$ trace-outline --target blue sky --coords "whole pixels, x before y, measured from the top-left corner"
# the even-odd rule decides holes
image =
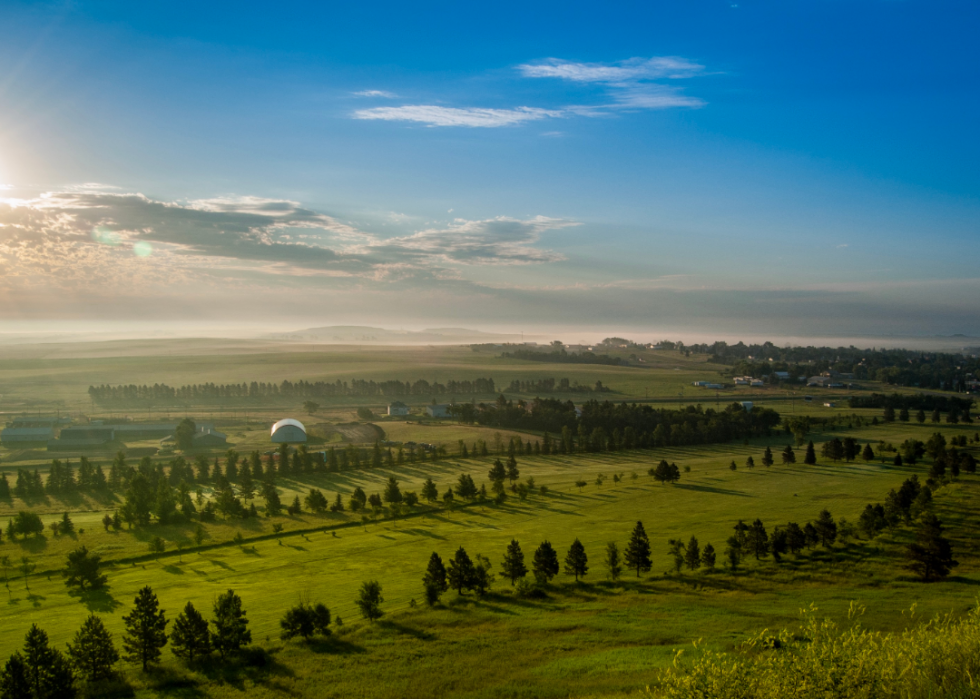
[[[975,3],[824,1],[809,2],[561,3],[428,4],[234,3],[3,3],[0,7],[0,242],[0,321],[202,320],[299,324],[444,325],[751,331],[787,334],[980,334],[975,246],[980,236],[980,41],[980,10]]]

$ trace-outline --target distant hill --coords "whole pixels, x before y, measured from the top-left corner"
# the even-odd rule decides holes
[[[438,328],[416,331],[394,330],[364,326],[328,326],[287,332],[264,334],[261,339],[301,342],[315,342],[331,344],[460,344],[498,342],[512,342],[520,337],[519,335],[489,333],[462,328]]]

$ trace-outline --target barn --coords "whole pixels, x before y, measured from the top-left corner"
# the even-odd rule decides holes
[[[294,419],[287,418],[279,421],[272,426],[271,435],[271,441],[278,443],[307,443],[307,438],[306,429],[302,423]]]

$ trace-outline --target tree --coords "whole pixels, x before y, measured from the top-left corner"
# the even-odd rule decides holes
[[[239,478],[239,491],[243,499],[247,501],[253,499],[255,495],[255,483],[252,474],[252,469],[246,464],[242,469]]]
[[[760,519],[756,519],[749,528],[747,532],[747,541],[749,549],[758,561],[761,557],[765,557],[769,552],[769,538],[765,527],[763,523]]]
[[[277,516],[281,514],[282,508],[281,500],[274,484],[268,481],[262,485],[262,493],[265,504],[266,513],[270,516]]]
[[[675,572],[680,572],[684,564],[686,549],[682,539],[671,539],[668,540],[669,554],[673,560]]]
[[[861,451],[856,440],[851,437],[846,437],[843,441],[842,450],[845,461],[849,463],[855,459]]]
[[[441,557],[434,551],[430,557],[426,572],[423,578],[423,584],[427,603],[431,606],[438,602],[439,598],[448,588],[447,573]]]
[[[794,555],[803,549],[806,544],[806,539],[804,531],[800,528],[798,524],[794,522],[790,522],[786,525],[787,547]]]
[[[620,563],[620,554],[617,546],[615,542],[608,542],[606,548],[606,555],[604,561],[608,576],[612,580],[618,580],[622,570]]]
[[[372,622],[385,614],[380,607],[384,600],[380,583],[376,581],[367,581],[362,583],[356,603],[362,616]]]
[[[60,535],[68,535],[74,533],[74,525],[67,511],[64,512],[61,520],[57,525],[57,530]]]
[[[158,599],[149,586],[144,586],[135,597],[133,610],[123,618],[126,630],[123,640],[124,655],[125,659],[135,664],[141,664],[144,673],[149,663],[157,661],[161,654],[161,649],[168,642],[165,630],[167,622],[164,611],[159,609]]]
[[[861,454],[861,458],[866,462],[870,462],[875,458],[875,454],[872,448],[870,443],[866,443]]]
[[[113,674],[113,666],[119,659],[119,655],[113,643],[111,634],[107,631],[100,618],[93,614],[86,619],[81,628],[75,635],[73,641],[68,644],[68,653],[73,665],[87,681],[94,682],[110,678]]]
[[[899,415],[899,420],[902,422],[909,422],[910,416],[908,408],[903,406],[900,410]]]
[[[520,473],[516,459],[512,454],[508,459],[507,468],[507,472],[506,470],[508,481],[509,479],[512,485],[519,477]]]
[[[820,542],[825,548],[833,544],[837,537],[838,528],[833,518],[828,510],[824,509],[820,513],[814,525]]]
[[[788,444],[782,453],[782,464],[791,464],[796,463],[795,453],[791,445]]]
[[[393,504],[402,502],[402,494],[399,488],[397,480],[392,475],[388,480],[386,484],[383,496],[384,502]]]
[[[921,424],[925,423],[926,417],[924,410],[920,409],[916,414],[916,421]]]
[[[539,546],[535,552],[532,564],[533,573],[536,580],[539,584],[547,584],[554,576],[558,574],[560,568],[557,553],[549,541],[545,540]]]
[[[685,563],[688,569],[692,571],[700,567],[701,563],[701,553],[698,541],[696,537],[692,536],[687,546],[685,554]]]
[[[909,561],[907,567],[918,575],[925,581],[939,580],[948,576],[953,567],[958,566],[958,562],[953,559],[950,543],[946,538],[942,536],[943,530],[941,521],[931,513],[923,517],[914,542],[909,544],[906,555]]]
[[[320,404],[310,400],[308,400],[303,402],[303,409],[308,413],[306,414],[312,415],[317,412],[320,408]]]
[[[890,423],[895,421],[895,409],[891,406],[885,406],[883,414],[883,419],[885,423]]]
[[[101,555],[94,553],[90,553],[86,547],[82,546],[68,554],[67,567],[62,571],[66,584],[69,588],[76,587],[82,591],[88,589],[97,589],[103,587],[107,581],[107,576],[98,574],[101,561]]]
[[[804,459],[804,464],[813,465],[817,463],[816,454],[815,455],[814,445],[812,440],[810,440],[807,445],[806,451]]]
[[[22,653],[15,653],[3,670],[3,698],[14,697],[27,699],[58,698],[72,699],[76,694],[73,672],[69,663],[61,652],[49,646],[47,634],[34,623],[26,635]]]
[[[227,653],[238,652],[242,646],[251,644],[251,631],[247,628],[248,623],[241,599],[233,590],[229,589],[226,593],[220,595],[214,603],[212,624],[211,643],[223,658]]]
[[[447,579],[449,587],[457,590],[458,594],[462,594],[464,589],[470,589],[472,585],[475,569],[471,560],[463,547],[459,547],[449,565],[447,571]]]
[[[513,538],[509,545],[508,544],[504,558],[502,568],[504,576],[510,579],[513,586],[518,578],[522,578],[527,574],[528,570],[525,564],[524,555],[518,542]]]
[[[632,570],[636,570],[638,578],[641,572],[645,572],[649,571],[652,565],[651,556],[651,546],[642,523],[638,520],[632,532],[625,551],[624,559],[626,567]]]
[[[774,461],[773,456],[770,446],[767,446],[762,459],[762,464],[767,467],[773,466]]]
[[[701,564],[709,570],[715,568],[716,558],[715,548],[709,543],[703,547],[701,554]]]
[[[742,555],[742,543],[738,536],[731,536],[727,541],[726,552],[726,556],[730,570],[734,573],[737,569],[741,561]]]
[[[190,451],[193,447],[193,440],[197,430],[196,424],[190,418],[184,418],[178,425],[175,430],[174,436],[177,448],[183,451]]]
[[[575,581],[578,582],[579,577],[583,577],[587,574],[588,568],[587,561],[588,559],[584,547],[577,537],[570,547],[565,559],[564,569],[566,574],[570,574],[575,576]]]
[[[478,490],[472,477],[469,474],[461,473],[458,479],[455,492],[457,496],[469,500],[470,500],[477,496]]]
[[[310,490],[308,494],[305,498],[305,502],[307,509],[315,513],[321,513],[325,512],[328,506],[328,501],[320,490],[315,488]]]
[[[435,502],[438,498],[438,489],[432,478],[427,478],[422,487],[421,493],[423,498],[430,503]]]
[[[193,663],[196,659],[208,656],[212,652],[210,635],[208,622],[189,601],[174,622],[170,638],[172,652],[178,657]]]

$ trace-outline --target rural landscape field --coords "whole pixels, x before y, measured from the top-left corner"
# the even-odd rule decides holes
[[[980,322],[975,246],[980,236],[980,5],[962,0],[742,0],[450,3],[243,1],[0,0],[0,699],[972,699],[980,696]]]

